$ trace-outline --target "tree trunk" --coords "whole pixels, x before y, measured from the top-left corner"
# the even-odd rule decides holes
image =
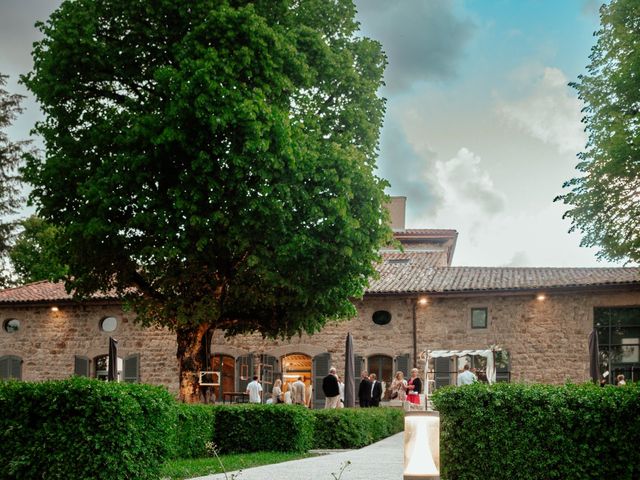
[[[189,403],[198,403],[200,398],[198,386],[198,376],[200,371],[204,370],[208,370],[208,365],[203,361],[209,357],[209,352],[205,352],[205,346],[202,339],[209,333],[210,326],[207,322],[199,325],[180,328],[177,331],[177,356],[179,363],[179,378],[180,382],[179,391],[179,398],[182,402]]]

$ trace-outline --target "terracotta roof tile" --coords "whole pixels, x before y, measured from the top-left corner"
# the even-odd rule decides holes
[[[424,293],[442,293],[496,291],[531,290],[547,288],[586,287],[609,285],[640,285],[640,268],[543,268],[477,267],[438,267],[431,269],[427,275],[413,275],[409,265],[405,270],[395,272],[395,277],[403,280],[392,285],[384,281],[385,272],[384,267],[380,267],[381,279],[366,291],[371,294]]]
[[[0,291],[0,304],[13,303],[41,303],[60,301],[69,301],[73,300],[72,295],[66,292],[63,282],[54,283],[47,281],[40,281],[22,286],[6,289]],[[115,295],[98,293],[92,296],[93,299],[113,299],[117,298]]]
[[[383,261],[376,267],[381,277],[371,281],[366,293],[375,295],[413,293],[433,293],[492,292],[614,285],[640,285],[640,268],[521,268],[499,267],[446,267],[446,252],[391,252],[382,254]],[[0,291],[0,304],[31,303],[41,303],[72,300],[72,296],[67,293],[62,283],[54,283],[42,281]],[[114,294],[96,294],[93,299],[117,299]]]

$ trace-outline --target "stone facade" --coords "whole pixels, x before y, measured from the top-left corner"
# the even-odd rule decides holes
[[[178,365],[176,358],[176,346],[175,335],[165,330],[148,328],[144,329],[133,322],[135,315],[123,312],[120,303],[98,303],[85,305],[71,304],[58,304],[58,311],[51,311],[52,304],[33,306],[1,306],[0,318],[4,324],[8,319],[17,319],[20,323],[19,330],[9,333],[4,329],[0,330],[0,356],[15,356],[22,359],[22,380],[36,381],[66,378],[74,374],[75,356],[90,358],[90,375],[95,376],[95,357],[108,354],[109,336],[118,340],[118,354],[122,359],[134,354],[140,354],[139,381],[152,384],[166,385],[172,392],[177,392]],[[117,328],[108,334],[100,329],[100,320],[112,316],[117,319]]]
[[[498,344],[510,353],[511,381],[555,383],[588,381],[588,336],[593,327],[594,307],[640,305],[640,290],[621,288],[615,291],[586,291],[549,293],[544,300],[538,300],[533,292],[518,295],[498,294],[428,296],[424,305],[418,302],[419,296],[369,296],[356,303],[359,316],[348,321],[329,323],[319,334],[295,336],[289,341],[264,339],[256,334],[225,339],[220,331],[214,334],[210,353],[235,357],[254,355],[254,365],[260,361],[260,355],[269,355],[279,360],[285,355],[299,353],[314,357],[326,353],[331,354],[330,363],[343,371],[345,341],[348,331],[353,334],[355,354],[362,358],[360,368],[367,368],[367,358],[376,355],[391,357],[395,363],[398,357],[409,355],[409,365],[414,364],[413,321],[415,308],[417,351],[444,349],[482,349]],[[178,373],[175,336],[170,331],[140,327],[133,322],[134,315],[122,311],[119,303],[61,304],[57,312],[51,311],[51,305],[27,306],[0,305],[0,315],[3,323],[12,318],[20,320],[20,329],[14,333],[0,330],[0,357],[10,355],[22,358],[22,379],[32,381],[65,378],[74,374],[74,356],[83,356],[91,359],[107,353],[110,335],[119,341],[119,356],[140,355],[140,382],[164,385],[176,394]],[[486,308],[488,312],[487,328],[471,329],[471,308]],[[372,323],[372,314],[380,309],[391,313],[392,319],[386,326]],[[111,333],[100,331],[100,320],[113,315],[118,321],[118,327]],[[94,363],[90,374],[95,375]],[[276,363],[275,372],[281,371]]]

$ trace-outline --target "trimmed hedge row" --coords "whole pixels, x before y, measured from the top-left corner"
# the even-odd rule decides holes
[[[174,429],[176,414],[175,401],[167,391],[161,388],[144,385],[110,383],[82,378],[73,378],[68,380],[37,383],[25,382],[0,382],[0,478],[25,480],[46,478],[55,479],[157,479],[160,465],[169,454],[174,443]]]
[[[591,384],[557,386],[537,385],[501,384],[490,386],[481,383],[458,388],[444,388],[437,391],[433,398],[436,409],[440,411],[441,425],[441,476],[446,479],[468,480],[482,478],[507,478],[516,480],[559,479],[606,479],[629,480],[640,478],[640,384],[602,388]]]
[[[232,453],[263,451],[305,451],[311,448],[314,431],[314,418],[312,412],[303,406],[264,405],[234,405],[230,406],[214,406],[215,421],[214,442],[222,453]]]
[[[334,409],[313,411],[315,419],[314,448],[324,449],[347,448],[360,448],[404,430],[404,413],[401,409],[387,408],[350,409]]]
[[[264,451],[306,451],[312,448],[359,448],[403,430],[403,411],[385,408],[324,410],[315,411],[296,405],[239,405],[221,406],[180,404],[163,388],[137,384],[111,383],[78,377],[66,380],[37,383],[12,381],[0,383],[0,478],[26,480],[48,478],[113,480],[158,478],[160,465],[169,458],[194,458],[208,455],[207,443],[214,442],[221,453]]]
[[[208,405],[176,403],[177,423],[175,430],[175,447],[173,453],[173,458],[198,458],[207,456],[207,442],[213,442],[214,434],[215,415],[212,406]]]

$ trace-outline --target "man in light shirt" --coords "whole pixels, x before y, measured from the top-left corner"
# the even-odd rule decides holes
[[[291,386],[291,393],[292,401],[294,404],[305,405],[305,386],[302,380],[302,377],[298,377],[298,378]]]
[[[262,394],[263,390],[262,387],[258,381],[258,376],[253,376],[253,381],[247,385],[246,392],[249,396],[249,403],[262,403]]]
[[[465,364],[462,373],[458,375],[457,384],[459,386],[464,385],[468,385],[477,382],[477,377],[471,372],[468,364]]]

